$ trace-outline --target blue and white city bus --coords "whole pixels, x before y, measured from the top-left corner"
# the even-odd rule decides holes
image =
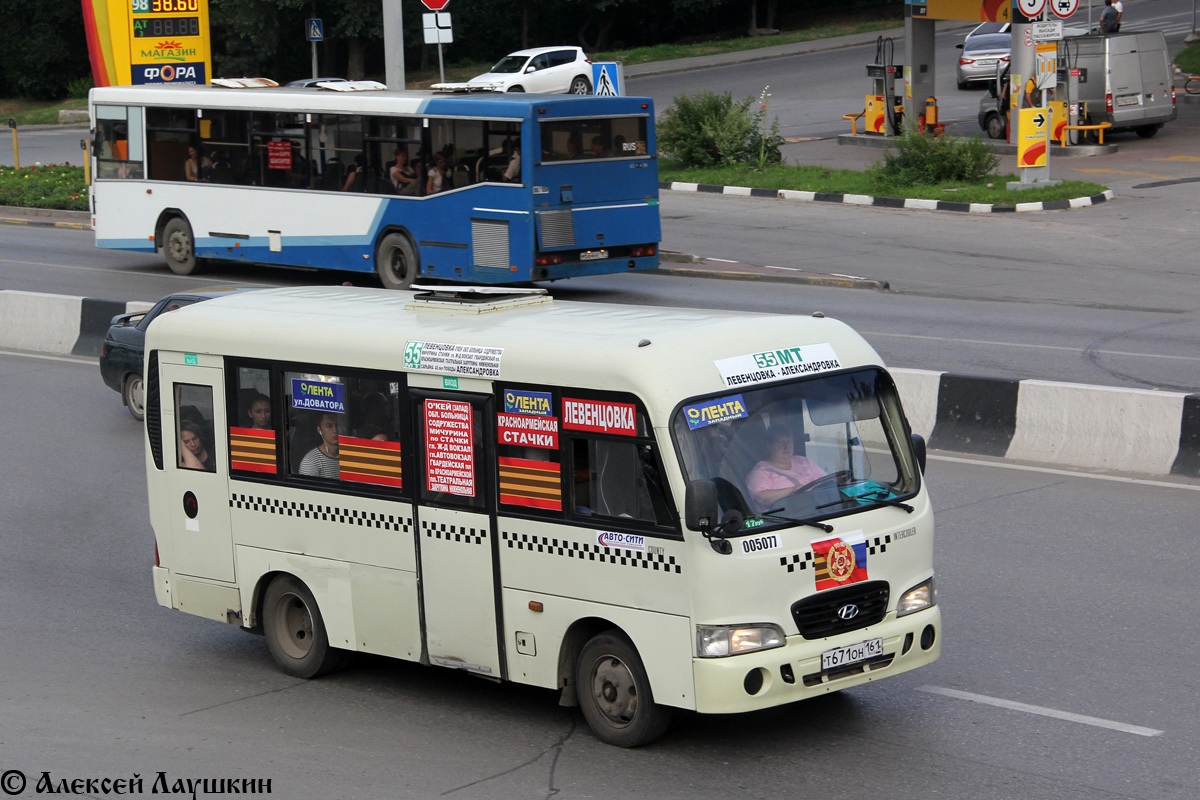
[[[377,273],[386,288],[404,288],[420,277],[493,285],[655,268],[660,231],[653,104],[649,99],[512,94],[446,95],[413,91],[345,91],[362,85],[339,82],[338,88],[105,87],[90,92],[93,145],[92,215],[98,247],[163,253],[173,272],[190,275],[204,259]]]

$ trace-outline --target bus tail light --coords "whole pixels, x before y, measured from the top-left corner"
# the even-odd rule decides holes
[[[1175,106],[1176,104],[1176,95],[1175,88],[1173,85],[1171,89],[1172,105]]]
[[[631,256],[636,257],[654,256],[656,253],[656,245],[644,245],[642,246],[636,246],[631,249]]]
[[[541,266],[556,265],[562,263],[562,257],[558,255],[543,255],[537,257],[535,261],[536,265]]]
[[[1110,113],[1113,111],[1113,96],[1111,92],[1105,94],[1106,111]]]

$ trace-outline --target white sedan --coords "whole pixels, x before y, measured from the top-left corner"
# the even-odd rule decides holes
[[[518,51],[504,57],[487,72],[464,83],[433,84],[433,89],[447,91],[475,91],[592,94],[591,64],[580,47],[544,47]]]

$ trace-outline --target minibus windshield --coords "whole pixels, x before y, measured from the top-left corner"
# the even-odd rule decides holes
[[[837,516],[884,505],[901,505],[896,500],[916,493],[920,482],[894,383],[882,369],[865,369],[764,386],[687,401],[677,410],[672,431],[688,481],[709,480],[715,484],[721,513],[737,509],[747,520],[774,511],[764,519],[765,526],[792,524],[782,517],[809,520]]]

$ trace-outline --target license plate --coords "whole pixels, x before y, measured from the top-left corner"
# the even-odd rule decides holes
[[[1118,97],[1117,101],[1117,105],[1122,107],[1126,106],[1139,105],[1141,96],[1135,95],[1133,96]]]
[[[823,652],[821,656],[821,669],[824,671],[866,660],[883,654],[882,639],[878,638]]]
[[[608,258],[608,254],[607,250],[601,249],[602,250],[586,251],[582,252],[580,256],[581,260],[600,260]]]
[[[977,63],[984,66],[988,66],[995,65],[998,61],[995,59],[980,59]]]

